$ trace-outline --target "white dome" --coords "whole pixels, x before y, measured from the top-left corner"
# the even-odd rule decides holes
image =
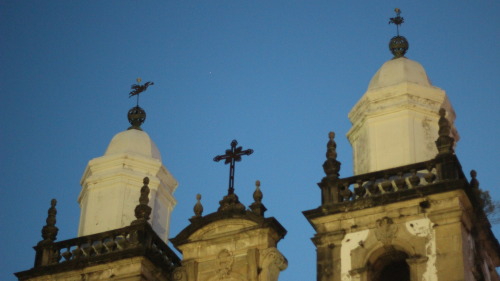
[[[424,69],[421,64],[415,61],[408,59],[404,57],[400,57],[402,58],[393,59],[386,62],[382,66],[376,73],[371,80],[367,89],[370,90],[385,87],[396,85],[403,82],[408,82],[417,84],[425,86],[432,86]]]
[[[161,156],[159,151],[155,143],[151,139],[147,133],[143,131],[135,129],[131,129],[119,133],[114,136],[109,145],[105,153],[105,155],[124,153],[139,155],[146,157],[151,158],[157,159],[161,161]]]

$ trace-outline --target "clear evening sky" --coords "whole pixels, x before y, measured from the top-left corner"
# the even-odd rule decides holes
[[[211,159],[223,153],[233,139],[256,152],[236,165],[235,190],[244,205],[251,205],[255,179],[260,181],[268,216],[275,216],[289,232],[278,247],[289,260],[289,268],[281,274],[280,280],[296,281],[316,280],[315,248],[310,240],[314,231],[300,212],[320,205],[320,191],[316,184],[322,179],[328,131],[335,131],[342,177],[352,176],[351,148],[345,136],[351,125],[346,115],[366,90],[371,78],[382,64],[391,58],[387,45],[397,28],[387,24],[397,6],[406,20],[400,31],[411,42],[407,57],[422,63],[434,85],[445,90],[457,114],[456,126],[461,137],[457,147],[457,154],[467,175],[476,168],[482,189],[489,189],[496,201],[500,199],[498,161],[500,89],[500,2],[496,0],[456,1],[339,1],[249,1],[180,1],[0,1],[0,75],[2,107],[0,210],[0,280],[16,280],[11,273],[32,268],[35,254],[32,248],[39,241],[51,198],[58,198],[58,241],[76,237],[80,209],[76,201],[80,191],[79,182],[88,160],[103,154],[112,136],[128,127],[126,113],[136,102],[127,95],[137,76],[155,83],[141,97],[140,104],[148,113],[144,129],[158,145],[165,165],[180,183],[175,195],[179,202],[173,213],[170,237],[177,235],[189,222],[197,193],[201,193],[205,214],[216,211],[218,202],[227,191],[228,167]],[[495,234],[500,237],[500,226],[495,225]]]

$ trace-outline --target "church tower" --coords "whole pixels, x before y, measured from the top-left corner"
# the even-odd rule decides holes
[[[169,234],[170,216],[176,203],[173,193],[177,187],[178,183],[162,162],[160,153],[156,145],[146,132],[142,130],[140,126],[145,120],[146,114],[144,110],[137,105],[128,111],[128,118],[131,125],[128,129],[114,136],[103,156],[90,160],[81,179],[82,190],[78,198],[81,212],[78,235],[83,236],[123,227],[129,225],[134,219],[134,208],[137,203],[137,192],[142,183],[144,176],[150,179],[149,186],[151,190],[150,199],[150,205],[152,209],[151,225],[156,233],[166,242]]]
[[[180,258],[167,246],[170,215],[176,202],[173,195],[178,183],[161,162],[160,152],[149,136],[140,127],[146,119],[146,112],[138,106],[139,94],[147,89],[152,82],[133,85],[130,96],[137,96],[137,105],[128,112],[128,118],[131,125],[129,129],[114,136],[104,155],[90,161],[81,180],[82,190],[78,198],[81,209],[79,229],[77,238],[56,242],[58,230],[56,226],[56,199],[52,200],[45,225],[42,230],[43,239],[34,248],[36,252],[34,265],[32,269],[16,273],[19,280],[62,280],[85,280],[89,281],[110,280],[119,280],[170,281],[175,268],[180,266]]]
[[[455,114],[443,90],[432,86],[422,66],[404,56],[408,48],[408,40],[399,34],[399,26],[403,21],[398,8],[396,17],[390,19],[398,28],[398,35],[392,38],[389,46],[394,56],[380,68],[372,79],[365,94],[348,114],[353,126],[347,136],[352,145],[354,161],[354,177],[340,178],[340,163],[337,159],[335,134],[330,132],[325,162],[323,168],[326,175],[319,184],[321,191],[321,204],[318,208],[302,212],[316,231],[313,241],[317,249],[317,281],[368,281],[391,280],[414,281],[485,280],[500,280],[495,268],[500,265],[500,246],[493,234],[488,220],[483,210],[484,204],[475,171],[471,171],[471,181],[466,179],[454,150],[458,135],[453,124]]]
[[[432,159],[437,152],[434,142],[438,132],[439,109],[444,108],[447,113],[447,118],[451,124],[451,136],[457,143],[459,136],[453,124],[455,119],[455,113],[444,90],[432,85],[424,69],[421,64],[404,56],[409,46],[408,42],[405,37],[399,35],[399,26],[404,20],[399,15],[390,21],[395,23],[398,29],[397,35],[391,39],[389,47],[393,55],[392,59],[384,63],[371,80],[365,93],[352,109],[348,116],[353,125],[347,134],[353,150],[354,174],[361,174]]]

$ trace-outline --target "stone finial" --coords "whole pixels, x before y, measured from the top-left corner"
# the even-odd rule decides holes
[[[475,170],[471,170],[470,173],[471,178],[470,182],[470,186],[475,189],[479,189],[479,181],[477,179],[477,172]]]
[[[323,165],[323,167],[324,171],[328,178],[329,177],[338,178],[341,164],[337,159],[336,144],[334,140],[335,134],[334,132],[330,132],[328,136],[329,136],[329,140],[327,144],[326,160]]]
[[[220,202],[219,200],[219,205],[218,212],[245,212],[245,207],[239,200],[238,196],[234,193],[224,196],[223,198]]]
[[[200,200],[201,200],[202,197],[201,194],[197,194],[196,197],[197,202],[196,203],[193,209],[193,210],[195,214],[192,218],[198,218],[202,217],[203,209],[203,207]]]
[[[327,146],[326,158],[327,158],[323,164],[323,169],[326,175],[318,184],[322,191],[322,206],[329,205],[340,202],[339,192],[340,190],[338,179],[339,179],[339,174],[341,163],[337,159],[336,144],[334,140],[335,134],[333,131],[328,134],[329,140]]]
[[[260,184],[261,184],[259,180],[257,180],[255,184],[256,188],[253,194],[254,202],[249,206],[253,213],[263,217],[265,212],[267,209],[262,202],[263,194],[261,190],[260,189]]]
[[[263,196],[263,194],[260,189],[260,182],[258,179],[255,184],[256,186],[256,188],[253,194],[254,201],[258,203],[261,203]]]
[[[57,239],[58,228],[55,226],[56,222],[56,216],[57,212],[56,208],[57,200],[52,198],[51,202],[51,206],[48,210],[48,215],[46,220],[46,224],[42,229],[42,238],[45,239],[39,242],[43,244],[50,243],[51,243]]]
[[[140,191],[141,194],[139,200],[139,204],[136,206],[135,211],[135,216],[137,219],[132,222],[132,225],[138,224],[146,222],[150,219],[150,215],[152,210],[150,206],[148,206],[149,201],[149,197],[150,190],[148,186],[149,182],[149,178],[145,177],[143,180],[143,184],[144,184]]]
[[[446,118],[446,111],[444,108],[440,108],[439,113],[440,118],[438,122],[439,126],[439,136],[449,136],[451,130],[449,122]]]
[[[451,131],[451,127],[450,123],[446,117],[446,111],[443,107],[439,111],[440,118],[438,122],[439,126],[439,130],[438,132],[439,136],[435,143],[437,147],[439,154],[448,153],[453,153],[454,140],[451,136],[450,138]]]

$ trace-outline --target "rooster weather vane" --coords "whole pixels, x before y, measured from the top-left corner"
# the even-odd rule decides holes
[[[131,87],[132,91],[129,94],[129,98],[133,96],[137,96],[137,107],[139,103],[139,96],[142,92],[146,91],[149,86],[154,84],[153,82],[149,81],[141,85],[142,84],[139,84],[142,80],[141,78],[137,78],[137,82],[138,84],[133,84]]]
[[[131,87],[132,91],[129,94],[129,98],[133,96],[137,96],[137,101],[136,106],[130,109],[128,113],[128,121],[132,126],[127,129],[133,129],[142,130],[140,126],[143,124],[146,118],[146,113],[139,105],[139,97],[142,92],[146,91],[149,86],[155,84],[150,81],[143,84],[140,84],[142,80],[141,78],[137,78],[137,84],[133,84]]]

